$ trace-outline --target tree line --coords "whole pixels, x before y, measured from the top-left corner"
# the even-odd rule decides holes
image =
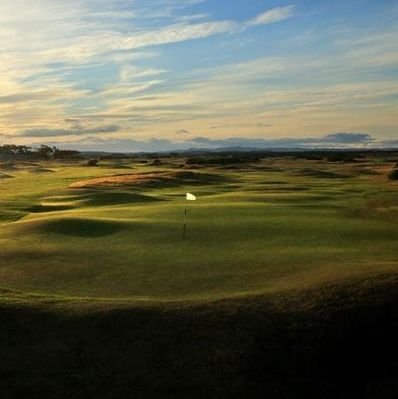
[[[24,145],[6,144],[0,146],[0,159],[6,160],[19,159],[38,159],[42,160],[59,159],[64,159],[79,158],[81,154],[77,151],[71,150],[61,150],[54,146],[41,145],[40,147],[35,148]]]

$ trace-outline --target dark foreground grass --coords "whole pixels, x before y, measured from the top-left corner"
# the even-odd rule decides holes
[[[328,398],[394,399],[398,393],[395,351],[397,319],[396,308],[398,297],[393,276],[387,275],[374,279],[349,281],[342,285],[330,285],[282,296],[260,297],[195,304],[132,305],[86,304],[67,306],[47,301],[24,307],[12,301],[0,307],[1,326],[0,333],[0,390],[2,398],[269,398]]]

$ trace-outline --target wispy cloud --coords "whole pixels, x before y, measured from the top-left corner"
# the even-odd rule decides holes
[[[191,133],[188,130],[184,129],[180,129],[176,131],[176,134],[179,135],[188,135]]]
[[[146,78],[160,75],[165,73],[168,71],[160,69],[150,68],[145,69],[139,68],[133,65],[123,65],[120,72],[120,78],[123,82],[135,80],[135,79]]]
[[[105,11],[99,12],[92,9],[88,12],[88,8],[96,2],[72,1],[74,7],[70,7],[57,2],[53,4],[44,0],[42,4],[32,6],[27,4],[25,0],[17,0],[15,7],[9,5],[0,7],[1,14],[11,14],[12,18],[3,21],[11,28],[3,28],[0,33],[1,44],[13,49],[21,44],[17,42],[15,28],[24,25],[29,32],[29,40],[24,44],[25,49],[35,50],[38,60],[44,62],[48,60],[60,62],[80,62],[107,53],[114,51],[132,50],[145,47],[183,42],[189,40],[200,39],[224,33],[230,33],[247,28],[253,25],[274,23],[291,17],[294,12],[293,6],[272,8],[254,19],[243,23],[227,20],[196,22],[198,20],[207,18],[205,14],[186,15],[178,18],[179,22],[150,30],[132,26],[129,30],[117,28],[116,23],[120,23],[120,18],[115,19],[120,13],[129,21],[137,21],[135,14],[124,11],[115,11],[110,7]],[[60,32],[68,32],[63,37],[57,31],[54,35],[53,29],[55,21]],[[20,14],[15,11],[17,5],[29,12]],[[176,7],[175,3],[170,3],[171,10]],[[4,19],[0,17],[0,23]],[[42,45],[47,42],[47,46]],[[96,22],[99,18],[100,23]]]
[[[294,14],[295,6],[291,5],[290,6],[280,7],[276,7],[272,9],[266,11],[262,13],[247,23],[249,26],[269,24],[285,20],[291,18]]]
[[[29,129],[22,132],[20,134],[21,137],[35,138],[42,137],[46,138],[50,137],[67,136],[86,135],[100,133],[114,133],[120,131],[120,126],[116,125],[105,125],[101,126],[97,126],[89,128],[79,127],[74,127],[67,129],[45,129],[47,128],[39,129]]]
[[[183,18],[183,22],[176,23],[157,30],[149,31],[139,31],[133,35],[127,35],[106,33],[95,37],[88,37],[69,47],[48,50],[44,54],[48,57],[63,59],[77,59],[84,58],[112,51],[129,50],[145,47],[172,43],[176,43],[185,41],[204,38],[223,33],[231,33],[240,29],[244,29],[254,25],[264,25],[281,21],[289,18],[294,15],[294,6],[289,6],[285,7],[277,7],[266,11],[255,18],[242,24],[230,20],[192,23],[198,19],[202,19],[203,15],[187,16]]]

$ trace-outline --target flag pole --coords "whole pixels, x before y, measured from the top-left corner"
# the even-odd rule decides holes
[[[183,239],[186,239],[186,228],[187,212],[188,201],[186,198],[185,203],[184,215],[183,230]]]

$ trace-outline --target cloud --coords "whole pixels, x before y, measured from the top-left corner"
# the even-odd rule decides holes
[[[70,136],[81,135],[108,133],[114,133],[120,131],[120,126],[116,125],[108,125],[98,126],[86,128],[81,125],[80,121],[71,119],[66,120],[70,122],[75,120],[74,125],[70,128],[50,129],[46,128],[40,129],[28,129],[24,131],[19,134],[20,137],[31,137],[29,138],[47,137]]]
[[[109,53],[113,51],[122,51],[138,49],[145,47],[162,45],[187,41],[197,39],[201,39],[224,33],[231,33],[246,29],[256,25],[264,25],[288,19],[294,15],[294,6],[288,6],[286,7],[279,7],[271,9],[246,22],[240,23],[229,20],[224,20],[205,22],[193,23],[188,20],[165,26],[159,29],[147,31],[139,31],[132,35],[127,35],[117,32],[111,32],[101,33],[83,38],[69,47],[62,47],[54,48],[44,51],[43,55],[48,58],[63,60],[76,61],[93,57],[99,54]]]
[[[391,140],[385,140],[381,142],[384,146],[389,147],[397,148],[398,146],[398,141],[397,139],[393,139]]]
[[[57,126],[60,118],[81,117],[92,114],[113,115],[123,115],[136,110],[132,123],[151,123],[177,121],[189,115],[198,120],[197,102],[184,103],[185,88],[179,93],[184,78],[185,86],[191,82],[191,76],[171,75],[176,73],[155,60],[162,52],[137,51],[138,49],[212,37],[216,35],[238,33],[250,27],[247,23],[230,20],[211,20],[211,13],[187,13],[187,7],[204,2],[203,0],[154,0],[150,2],[138,0],[110,0],[105,3],[99,0],[71,0],[67,3],[61,1],[39,0],[33,4],[28,0],[16,0],[12,2],[0,3],[0,45],[2,52],[0,92],[0,127],[16,138],[23,137],[47,137],[90,133],[78,126],[43,129],[42,126]],[[134,102],[135,93],[162,92],[163,100],[142,106]],[[168,103],[166,93],[171,90],[174,101],[177,95],[182,97],[178,104]],[[155,20],[154,13],[168,9],[163,19]],[[173,126],[169,131],[176,131]]]
[[[98,96],[103,98],[104,96],[111,97],[117,97],[118,101],[124,97],[130,98],[131,95],[137,93],[144,92],[151,88],[152,88],[164,82],[161,80],[150,80],[148,81],[140,82],[136,84],[132,84],[124,81],[120,84],[111,86],[102,90],[100,90],[96,93],[91,95],[93,97]]]
[[[260,25],[269,24],[285,20],[291,18],[294,14],[295,6],[291,5],[289,6],[281,7],[277,7],[266,11],[262,13],[255,18],[251,20],[246,24],[249,26],[253,26]]]
[[[207,19],[209,16],[209,14],[203,13],[201,14],[199,14],[185,15],[177,17],[176,20],[182,22],[193,21]]]
[[[96,36],[88,36],[69,46],[48,49],[40,53],[42,57],[60,62],[85,62],[91,58],[113,52],[117,52],[137,49],[152,46],[156,46],[182,42],[197,39],[201,39],[223,33],[230,33],[237,29],[238,25],[232,21],[213,21],[215,22],[191,23],[178,23],[155,30],[138,32],[133,35],[123,35],[117,32],[104,33],[100,33]]]
[[[208,126],[208,129],[213,130],[221,129],[231,126],[228,124],[214,124],[216,125],[212,125]]]
[[[176,133],[178,135],[187,135],[191,133],[187,130],[185,129],[179,129],[181,130],[177,130]]]
[[[120,72],[120,78],[122,82],[126,82],[131,81],[135,79],[137,79],[156,76],[167,72],[167,70],[161,69],[150,68],[144,69],[131,65],[123,65]]]
[[[374,141],[374,139],[371,135],[363,133],[336,133],[334,134],[330,134],[323,137],[322,140],[327,143],[353,144],[360,143],[369,143],[373,141]]]
[[[32,100],[36,100],[52,98],[50,93],[43,91],[40,92],[33,92],[17,93],[1,96],[0,97],[0,104],[11,104],[20,102],[24,102]]]
[[[67,96],[70,98],[75,98],[87,93],[87,91],[79,90],[75,89],[69,85],[64,84],[55,81],[43,80],[42,84],[47,85],[47,89],[39,89],[34,85],[26,86],[18,92],[19,86],[15,87],[14,93],[0,96],[0,105],[14,104],[16,103],[37,102],[39,101],[44,102],[58,99],[62,96]]]

